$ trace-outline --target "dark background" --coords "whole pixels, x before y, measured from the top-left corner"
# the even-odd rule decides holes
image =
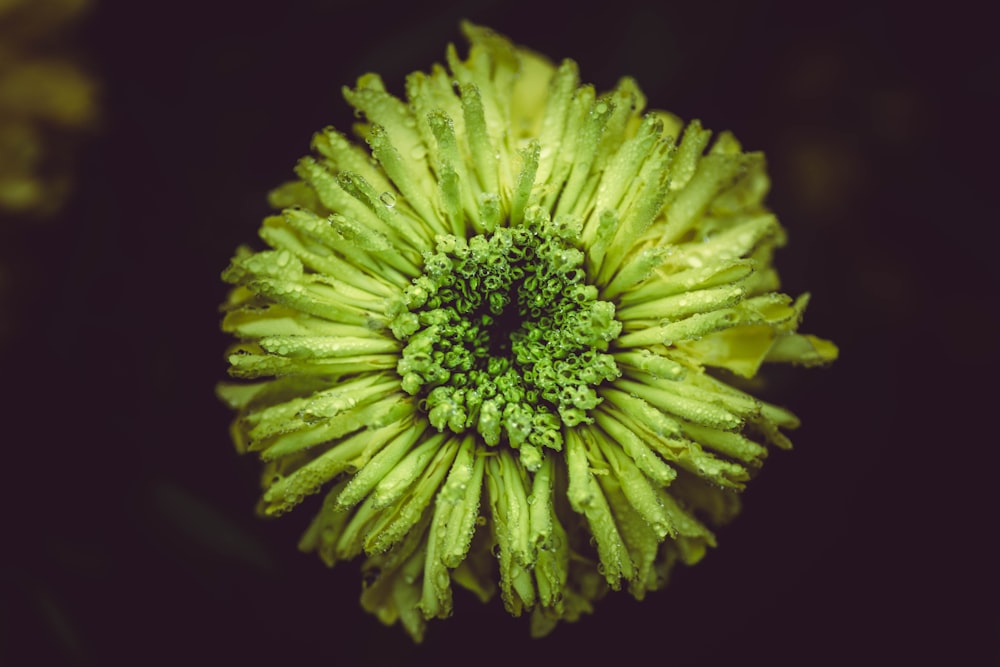
[[[47,221],[11,220],[0,226],[6,275],[4,361],[5,465],[0,664],[157,664],[182,660],[190,664],[557,664],[615,659],[676,665],[999,664],[996,561],[989,534],[997,529],[995,486],[997,321],[993,200],[997,56],[987,22],[951,2],[932,13],[884,2],[803,8],[785,2],[655,3],[620,0],[591,8],[533,2],[342,3],[325,0],[265,3],[206,2],[103,2],[94,7],[73,37],[76,51],[102,85],[102,125],[79,155],[76,195],[61,215]],[[772,372],[768,395],[803,417],[794,452],[776,452],[747,491],[743,516],[719,532],[720,548],[641,603],[614,593],[597,606],[596,614],[538,641],[529,639],[526,622],[459,593],[455,618],[432,624],[422,647],[359,609],[360,577],[356,563],[328,569],[294,547],[312,512],[307,506],[273,523],[254,518],[258,463],[237,457],[226,433],[231,414],[212,395],[225,370],[217,304],[226,296],[219,275],[237,244],[255,241],[268,189],[289,178],[313,131],[331,123],[346,130],[354,119],[339,90],[366,71],[378,71],[397,93],[407,72],[441,62],[448,40],[465,47],[457,26],[461,17],[485,24],[555,59],[577,59],[584,79],[606,90],[624,73],[636,77],[653,106],[735,133],[747,149],[766,151],[774,184],[770,202],[790,233],[791,245],[776,257],[788,292],[814,294],[803,330],[836,340],[843,356],[829,369]]]

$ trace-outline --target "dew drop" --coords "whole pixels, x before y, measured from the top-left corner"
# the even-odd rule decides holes
[[[299,417],[306,425],[313,425],[323,421],[324,417],[309,410],[300,410],[296,416]]]
[[[379,197],[380,200],[386,207],[391,208],[395,206],[396,202],[396,197],[390,192],[387,191],[382,193]]]

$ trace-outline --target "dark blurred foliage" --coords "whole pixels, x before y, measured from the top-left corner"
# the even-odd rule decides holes
[[[93,132],[98,122],[96,81],[80,63],[79,51],[74,49],[73,30],[90,6],[89,0],[1,0],[0,5],[0,157],[0,216],[16,216],[28,219],[45,219],[61,209],[72,187],[74,159],[79,140]]]
[[[84,153],[70,205],[47,224],[0,224],[3,245],[6,459],[0,611],[0,664],[385,664],[558,664],[640,660],[673,665],[996,664],[1000,657],[995,554],[985,537],[995,526],[994,470],[997,331],[993,193],[997,57],[988,22],[952,2],[930,13],[903,3],[653,2],[565,3],[480,1],[417,3],[304,0],[268,3],[152,2],[99,2],[80,28],[86,61],[101,81],[103,128]],[[213,396],[213,384],[226,373],[217,307],[226,293],[219,276],[236,244],[254,241],[268,189],[288,178],[314,131],[330,123],[346,130],[354,119],[339,90],[365,71],[377,71],[398,92],[406,73],[442,61],[445,42],[461,43],[460,18],[486,24],[553,58],[574,57],[585,79],[606,90],[624,73],[636,77],[654,106],[736,133],[747,149],[767,152],[774,184],[770,202],[789,231],[791,245],[776,258],[788,292],[814,295],[803,330],[836,340],[843,356],[831,369],[770,371],[767,395],[803,417],[794,452],[776,452],[746,493],[744,515],[719,532],[721,546],[695,568],[678,570],[669,588],[637,603],[623,593],[605,599],[595,614],[540,641],[528,640],[526,623],[460,594],[454,619],[433,623],[422,647],[363,613],[357,603],[361,580],[356,563],[327,568],[294,548],[311,508],[272,522],[255,519],[257,463],[237,457],[228,440],[229,413]]]

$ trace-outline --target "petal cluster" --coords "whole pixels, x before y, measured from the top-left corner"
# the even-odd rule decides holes
[[[364,558],[363,606],[388,624],[398,621],[419,641],[427,620],[451,615],[456,584],[486,601],[497,593],[510,614],[530,613],[532,634],[545,635],[561,620],[575,620],[609,590],[625,588],[636,598],[663,586],[676,562],[695,564],[716,541],[710,529],[738,512],[738,494],[772,447],[790,447],[784,430],[797,426],[796,416],[739,388],[765,361],[818,365],[837,357],[833,343],[797,332],[808,298],[781,294],[771,255],[785,240],[784,230],[763,203],[769,185],[763,155],[743,152],[736,139],[652,110],[631,78],[602,95],[580,81],[575,62],[554,64],[486,29],[464,24],[471,46],[464,60],[449,46],[446,64],[407,77],[404,100],[393,96],[373,73],[343,93],[363,121],[356,128],[367,147],[328,127],[314,136],[314,155],[299,161],[296,179],[271,193],[276,213],[259,230],[267,250],[240,248],[223,276],[232,286],[222,326],[238,340],[227,353],[234,382],[219,385],[218,394],[239,413],[231,431],[239,452],[255,452],[264,461],[262,515],[279,515],[321,491],[323,502],[299,546],[328,563]]]

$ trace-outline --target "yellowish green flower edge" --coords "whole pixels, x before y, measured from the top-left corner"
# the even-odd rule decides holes
[[[782,295],[771,255],[786,241],[783,228],[763,203],[769,183],[763,154],[744,151],[728,131],[717,135],[665,112],[645,111],[646,100],[634,80],[625,77],[607,94],[581,83],[575,62],[552,63],[483,27],[462,24],[471,46],[465,60],[449,45],[446,63],[406,77],[404,100],[389,94],[378,74],[367,74],[343,93],[362,121],[354,129],[367,147],[328,127],[313,137],[314,154],[297,163],[297,179],[274,190],[270,202],[281,212],[265,219],[259,233],[269,250],[239,249],[222,278],[232,285],[222,326],[238,340],[227,353],[234,382],[219,384],[218,395],[238,413],[231,432],[239,452],[255,452],[264,463],[261,515],[276,516],[323,492],[322,504],[299,545],[330,565],[363,557],[362,606],[388,625],[398,621],[419,642],[429,619],[451,616],[456,584],[488,602],[497,592],[510,615],[530,614],[532,635],[545,636],[561,620],[575,621],[609,591],[625,588],[637,599],[665,584],[675,563],[695,564],[716,541],[711,529],[739,512],[738,495],[772,447],[791,447],[783,431],[798,426],[794,414],[740,390],[766,361],[814,366],[834,360],[838,349],[826,340],[797,332],[808,298]]]

